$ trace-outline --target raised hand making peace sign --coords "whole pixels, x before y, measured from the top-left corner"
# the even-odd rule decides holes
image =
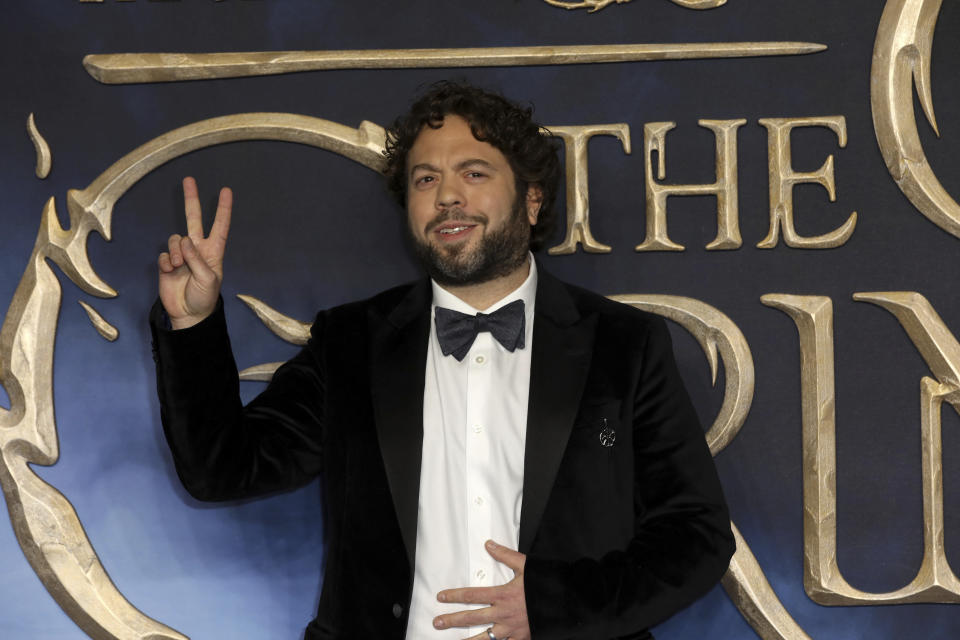
[[[228,187],[221,188],[215,217],[208,236],[204,237],[201,209],[196,182],[191,176],[183,179],[184,204],[187,227],[187,236],[171,235],[168,241],[168,251],[161,253],[158,260],[159,274],[159,293],[161,301],[175,330],[193,326],[211,314],[216,306],[223,277],[223,258],[231,219],[232,193]]]

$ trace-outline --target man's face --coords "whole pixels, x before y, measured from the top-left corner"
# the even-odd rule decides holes
[[[416,139],[407,157],[408,176],[407,203],[409,228],[415,251],[431,277],[441,284],[457,286],[485,282],[511,273],[523,264],[528,252],[531,225],[535,224],[540,202],[540,189],[533,185],[518,199],[515,184],[515,176],[506,157],[496,148],[475,138],[467,121],[457,115],[447,115],[438,130],[425,126]]]

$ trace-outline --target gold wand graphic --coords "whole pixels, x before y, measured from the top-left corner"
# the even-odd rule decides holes
[[[788,55],[802,55],[826,50],[826,45],[802,42],[731,42],[721,43],[629,44],[471,48],[406,49],[204,53],[146,53],[90,54],[82,61],[89,74],[100,82],[110,84],[146,83],[269,75],[306,71],[345,69],[386,69],[555,65]]]

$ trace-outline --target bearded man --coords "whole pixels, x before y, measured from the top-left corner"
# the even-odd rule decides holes
[[[306,639],[469,638],[476,640],[651,638],[648,629],[694,601],[721,577],[734,550],[729,518],[709,451],[672,357],[669,335],[663,320],[554,279],[532,258],[550,232],[560,175],[557,150],[526,110],[498,95],[459,82],[434,84],[388,132],[386,173],[389,187],[407,213],[409,236],[429,278],[317,314],[304,349],[278,370],[266,390],[243,408],[219,294],[233,194],[224,188],[209,236],[204,238],[196,183],[183,180],[188,236],[173,235],[159,261],[160,301],[151,314],[163,426],[185,489],[199,500],[233,499],[301,486],[319,475],[325,487],[326,567],[317,617],[307,626]]]

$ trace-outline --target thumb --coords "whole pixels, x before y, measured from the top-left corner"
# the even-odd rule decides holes
[[[517,551],[496,543],[492,540],[488,540],[485,545],[488,552],[495,560],[502,563],[512,569],[516,573],[521,573],[525,565],[526,555]]]

